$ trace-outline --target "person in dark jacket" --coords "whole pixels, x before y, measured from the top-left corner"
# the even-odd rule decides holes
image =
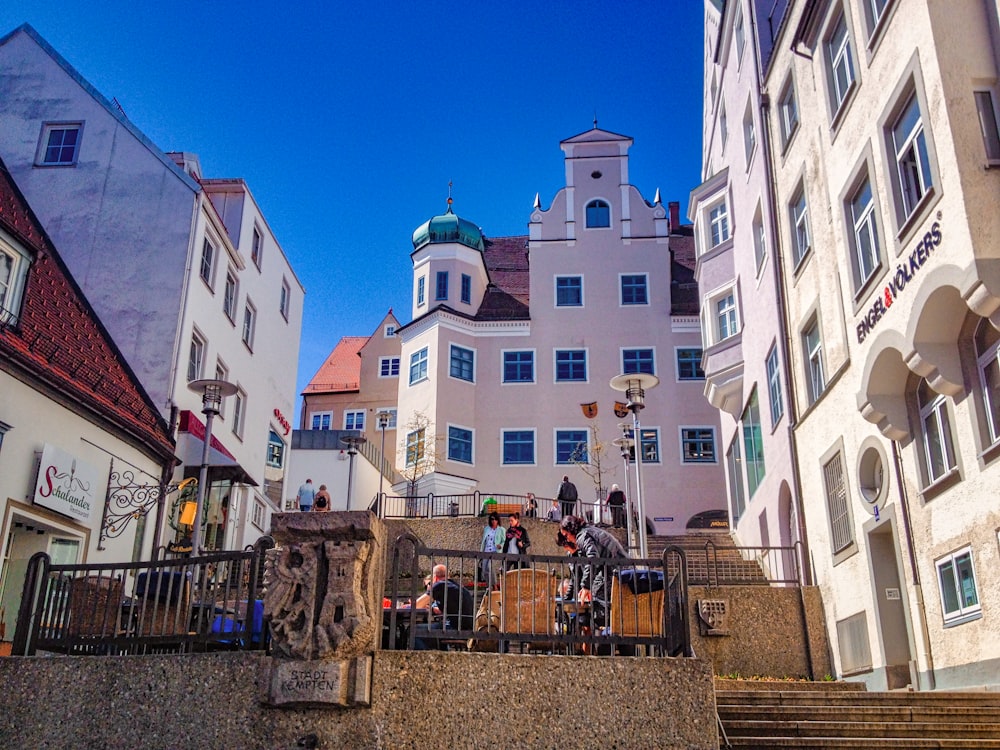
[[[560,528],[567,549],[575,550],[583,559],[579,566],[581,568],[576,598],[579,603],[590,603],[593,626],[598,627],[605,624],[610,606],[610,579],[614,572],[614,564],[605,561],[617,558],[628,558],[628,554],[616,537],[605,529],[590,525],[581,518],[572,515],[561,519]],[[596,559],[605,562],[592,562]]]
[[[560,502],[561,512],[563,518],[576,513],[576,508],[578,497],[578,492],[576,486],[569,480],[568,475],[564,475],[558,490],[556,499]]]
[[[509,522],[506,534],[506,540],[503,551],[508,554],[523,555],[527,554],[531,543],[529,539],[527,529],[520,524],[520,513],[514,512],[509,515]],[[508,570],[521,567],[520,561],[514,560],[509,562],[507,566]]]
[[[626,524],[625,506],[626,500],[624,493],[620,488],[618,484],[612,484],[611,489],[606,500],[606,504],[610,511],[612,519],[612,523],[615,528],[623,528]]]

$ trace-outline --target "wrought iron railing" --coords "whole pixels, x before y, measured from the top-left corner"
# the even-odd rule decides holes
[[[26,656],[49,652],[77,655],[115,655],[157,653],[179,653],[215,649],[264,649],[268,641],[261,596],[264,551],[275,545],[271,537],[262,537],[254,546],[242,551],[211,553],[196,557],[145,562],[54,565],[46,553],[37,553],[29,560],[11,653]]]
[[[431,493],[424,495],[397,496],[384,494],[375,498],[370,508],[382,518],[420,518],[473,517],[487,514],[492,507],[503,516],[515,509],[523,515],[527,512],[528,495],[524,494],[513,494],[477,491],[464,494],[438,495]],[[601,503],[579,500],[574,503],[575,513],[591,522],[611,523],[611,514]],[[535,516],[545,519],[554,499],[535,496],[536,507]]]
[[[591,558],[562,555],[512,555],[423,547],[414,535],[406,533],[395,540],[384,598],[382,647],[386,649],[412,649],[435,648],[504,652],[538,650],[549,653],[611,655],[687,656],[691,654],[684,550],[670,546],[660,557],[640,560],[623,558]],[[445,566],[446,579],[432,580],[429,589],[424,580],[440,565]],[[578,593],[588,580],[593,599],[589,602]]]

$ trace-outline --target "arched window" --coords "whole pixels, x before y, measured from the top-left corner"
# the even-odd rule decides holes
[[[586,224],[587,228],[605,228],[610,227],[610,209],[609,204],[601,200],[594,200],[586,205]]]
[[[975,336],[977,363],[989,432],[989,444],[1000,442],[1000,360],[997,355],[1000,351],[1000,334],[986,318],[979,323]]]

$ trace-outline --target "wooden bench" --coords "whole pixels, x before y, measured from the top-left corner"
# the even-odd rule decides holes
[[[488,513],[490,508],[497,513],[503,518],[508,516],[512,513],[523,513],[523,503],[497,503],[494,505],[486,506]]]

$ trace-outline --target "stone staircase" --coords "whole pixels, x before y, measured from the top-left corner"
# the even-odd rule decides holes
[[[1000,748],[1000,692],[906,692],[868,693],[860,683],[742,683],[716,679],[717,710],[729,744],[720,736],[720,747],[764,749],[789,748],[808,750],[815,748],[904,748],[908,750],[923,748]],[[744,689],[727,689],[731,684],[738,684]]]
[[[758,562],[754,559],[747,560],[735,546],[729,534],[724,532],[704,532],[679,535],[649,536],[647,542],[649,557],[660,557],[664,549],[669,546],[680,547],[685,553],[688,583],[693,585],[731,582],[738,581],[743,584],[767,584],[767,579]]]

